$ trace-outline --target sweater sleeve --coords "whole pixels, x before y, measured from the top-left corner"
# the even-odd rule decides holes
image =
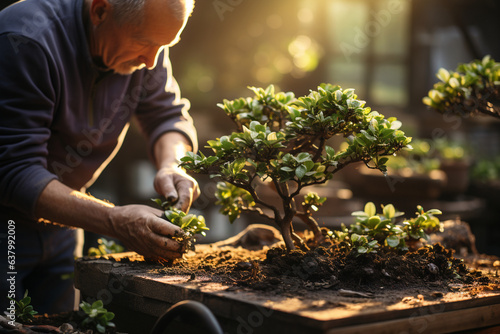
[[[143,80],[143,94],[136,111],[136,117],[142,130],[145,134],[147,138],[149,147],[149,153],[153,158],[153,150],[155,142],[163,133],[171,131],[176,131],[185,135],[190,141],[194,151],[198,150],[197,133],[191,117],[188,112],[190,105],[189,101],[180,97],[180,91],[177,83],[171,73],[171,67],[166,48],[159,56],[157,66],[153,69],[145,72]]]
[[[35,41],[9,33],[0,35],[0,49],[2,53],[0,60],[0,190],[0,200],[3,205],[15,208],[33,218],[36,204],[39,196],[49,181],[57,177],[47,170],[47,141],[51,134],[49,129],[53,114],[56,99],[55,82],[55,76],[49,75],[56,70],[51,64],[42,48]]]

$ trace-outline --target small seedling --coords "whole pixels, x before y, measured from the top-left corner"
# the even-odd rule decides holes
[[[90,247],[88,251],[88,255],[91,256],[99,256],[103,255],[119,253],[123,252],[124,248],[124,247],[117,243],[113,240],[108,240],[104,238],[99,238],[98,241],[99,246],[97,248],[93,247]]]
[[[17,301],[14,299],[9,297],[10,300],[15,302],[15,315],[16,319],[23,323],[29,323],[33,320],[35,315],[39,313],[38,312],[34,310],[32,305],[31,304],[31,297],[28,296],[28,290],[26,290],[24,296],[21,300]]]
[[[416,217],[411,219],[404,219],[401,224],[396,223],[397,218],[405,214],[396,210],[392,204],[382,205],[383,213],[376,213],[376,206],[371,202],[367,202],[363,211],[356,211],[351,214],[356,217],[356,222],[348,228],[343,225],[341,231],[330,231],[329,236],[342,242],[347,243],[350,248],[358,250],[358,254],[374,252],[381,246],[402,250],[408,250],[407,243],[422,239],[429,241],[428,233],[442,231],[442,224],[435,215],[441,214],[441,210],[433,209],[426,211],[420,206],[417,206]]]
[[[172,207],[172,203],[158,199],[151,199],[165,210],[164,213],[164,218],[173,224],[178,226],[186,233],[182,236],[174,236],[173,239],[185,246],[184,249],[189,250],[194,249],[194,243],[196,242],[195,235],[199,234],[206,237],[205,231],[209,230],[205,222],[205,218],[201,215],[188,214],[176,208]]]
[[[114,312],[109,312],[103,307],[103,303],[100,299],[91,304],[84,301],[79,305],[81,309],[86,315],[80,324],[82,328],[95,330],[99,333],[105,333],[107,328],[114,328],[115,324],[111,321],[115,316]]]

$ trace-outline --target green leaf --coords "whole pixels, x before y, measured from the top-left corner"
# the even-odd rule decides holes
[[[89,312],[90,314],[91,306],[90,304],[86,302],[83,302],[79,305],[80,307],[84,312],[88,314]]]
[[[441,211],[437,209],[431,209],[427,211],[426,212],[426,213],[435,215],[438,214],[442,214],[442,211]]]
[[[433,89],[434,90],[430,90],[428,94],[430,99],[434,102],[432,103],[440,103],[444,97],[442,93],[438,91]]]
[[[299,165],[296,169],[295,172],[295,174],[299,180],[303,178],[304,177],[306,172],[307,172],[307,168],[303,165]]]
[[[438,79],[439,79],[443,82],[448,82],[450,78],[450,74],[447,69],[441,68],[440,68],[437,74]]]
[[[352,109],[356,109],[362,106],[362,102],[358,100],[353,99],[349,99],[348,98],[347,103],[348,108]]]
[[[333,158],[335,155],[335,151],[332,147],[328,146],[325,146],[325,151],[329,158]]]
[[[31,303],[31,297],[25,296],[27,297],[25,297],[18,302],[22,305],[27,305]]]
[[[452,88],[456,88],[460,86],[460,84],[458,80],[459,79],[452,77],[449,81],[449,83]]]
[[[366,131],[364,130],[359,131],[368,139],[371,141],[375,141],[374,142],[377,140],[376,137],[375,137],[371,135]]]
[[[233,164],[233,173],[235,173],[235,174],[241,171],[244,167],[246,163],[246,159],[244,158],[240,158],[236,160],[235,160]]]
[[[433,104],[433,102],[431,98],[429,97],[423,97],[422,100],[423,104],[430,106],[434,105]]]
[[[103,303],[102,300],[98,300],[96,301],[92,304],[92,308],[94,309],[98,308],[102,308],[103,307]]]
[[[394,248],[398,246],[400,242],[400,238],[394,235],[393,235],[386,238],[387,245]]]
[[[386,157],[382,157],[384,158],[380,158],[378,161],[378,166],[381,166],[386,164],[389,159]]]
[[[303,164],[305,167],[307,171],[311,171],[315,165],[315,163],[311,160],[307,160],[309,161],[305,161]]]
[[[106,312],[104,315],[105,320],[108,321],[109,321],[115,318],[115,314],[112,312]]]
[[[104,334],[106,331],[106,330],[105,326],[101,325],[102,324],[97,324],[96,327],[97,331],[100,333]]]
[[[369,218],[367,222],[368,223],[368,227],[372,228],[378,225],[381,221],[380,217],[376,215],[374,215]]]
[[[375,216],[376,214],[376,208],[374,203],[373,202],[369,202],[365,204],[364,211],[368,216],[368,217]]]
[[[368,252],[368,249],[367,248],[363,246],[361,246],[357,247],[358,254],[359,253],[364,254]]]
[[[396,211],[393,205],[392,204],[388,204],[383,207],[383,213],[386,218],[391,219],[395,217]]]
[[[160,208],[163,208],[162,204],[163,202],[161,199],[158,198],[154,199],[150,199],[157,204]]]
[[[301,163],[305,161],[310,160],[310,154],[305,152],[302,152],[298,154],[296,160],[297,162]]]
[[[402,124],[402,122],[395,120],[397,121],[393,121],[391,124],[391,129],[397,130],[401,128]]]
[[[342,91],[340,90],[336,90],[335,93],[335,101],[339,102],[340,101],[342,100]]]

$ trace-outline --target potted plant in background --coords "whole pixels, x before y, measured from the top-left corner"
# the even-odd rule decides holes
[[[440,160],[434,153],[435,147],[431,140],[413,139],[411,144],[412,150],[405,149],[400,151],[397,156],[390,156],[387,162],[387,174],[381,175],[370,170],[361,165],[357,168],[346,171],[342,174],[343,178],[348,184],[352,190],[355,196],[368,200],[376,199],[380,203],[390,202],[396,204],[400,207],[407,203],[400,203],[403,202],[414,201],[425,202],[438,199],[441,195],[446,183],[446,174],[439,169],[440,165]]]
[[[449,200],[457,200],[461,199],[469,187],[470,179],[471,158],[469,155],[467,146],[463,141],[455,140],[449,140],[444,138],[434,140],[436,150],[435,155],[439,161],[439,169],[445,173],[446,177],[446,183],[443,189],[442,197]]]
[[[423,99],[423,103],[427,105],[432,109],[446,115],[454,115],[464,119],[472,118],[466,124],[472,124],[472,131],[476,131],[476,135],[487,130],[489,125],[492,130],[500,118],[500,64],[489,56],[459,65],[455,71],[451,71],[441,68],[436,75],[439,80]],[[496,140],[482,141],[478,147],[473,139],[468,140],[475,152],[480,151],[474,156],[471,151],[470,161],[462,164],[462,172],[457,169],[456,163],[453,170],[463,175],[468,163],[471,183],[467,193],[480,200],[484,203],[480,213],[475,220],[470,223],[480,241],[478,244],[485,246],[494,244],[499,232],[497,220],[498,212],[498,204],[495,199],[499,197],[500,189],[498,182],[497,168],[495,161],[498,160],[498,146]],[[498,254],[498,248],[488,246],[488,251]],[[490,117],[477,117],[482,115]]]
[[[438,71],[437,76],[440,81],[435,84],[433,88],[429,91],[428,96],[423,98],[423,103],[429,106],[433,109],[441,113],[450,113],[457,114],[463,117],[473,115],[479,113],[497,118],[500,118],[500,107],[498,103],[500,99],[500,63],[495,62],[490,56],[486,56],[481,60],[475,60],[469,63],[459,65],[455,71],[449,71],[443,68]]]

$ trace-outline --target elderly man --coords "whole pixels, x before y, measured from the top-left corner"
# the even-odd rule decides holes
[[[187,111],[189,103],[180,98],[177,84],[172,77],[166,50],[177,42],[193,8],[193,0],[57,0],[49,1],[25,0],[0,11],[0,242],[0,296],[2,312],[10,306],[9,296],[19,299],[27,289],[38,312],[54,313],[73,309],[73,288],[71,280],[63,280],[62,275],[72,272],[76,227],[119,239],[129,248],[150,258],[174,258],[180,256],[180,245],[169,237],[183,231],[159,217],[162,211],[147,206],[139,205],[114,206],[85,194],[85,190],[97,177],[119,148],[132,116],[136,117],[147,139],[149,153],[158,170],[153,184],[159,194],[176,201],[176,206],[186,211],[199,193],[197,182],[177,167],[179,159],[187,150],[197,150],[196,132]]]

